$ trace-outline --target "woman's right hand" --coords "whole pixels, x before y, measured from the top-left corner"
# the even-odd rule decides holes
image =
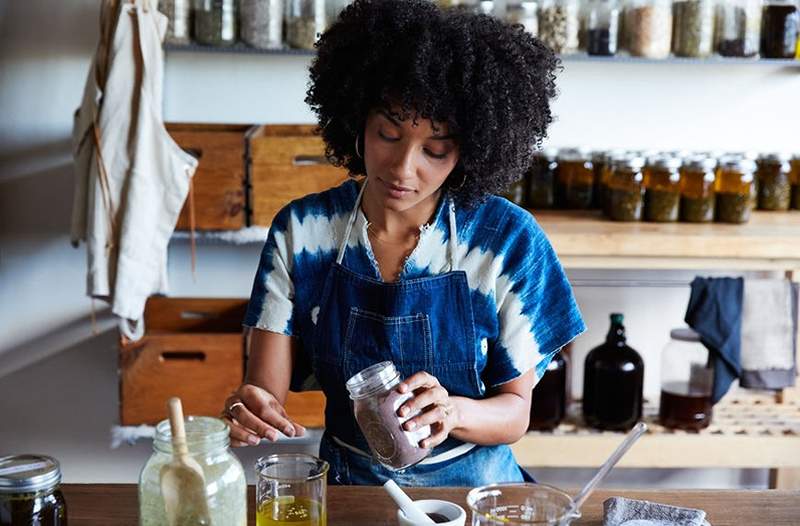
[[[264,389],[254,385],[245,383],[241,386],[226,400],[222,418],[229,424],[231,444],[234,447],[259,444],[262,437],[273,442],[279,437],[279,431],[290,437],[301,436],[305,435],[305,428],[299,424],[291,421],[282,405],[274,396]]]

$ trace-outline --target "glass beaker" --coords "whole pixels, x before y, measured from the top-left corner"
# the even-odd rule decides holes
[[[327,462],[311,455],[303,454],[276,454],[259,458],[256,464],[257,483],[256,494],[256,526],[327,526],[326,504],[326,478],[329,467]]]
[[[580,512],[574,508],[574,501],[568,494],[554,487],[543,484],[523,483],[493,484],[473,489],[467,494],[467,503],[471,511],[472,519],[471,526],[530,525],[566,526],[580,517]]]

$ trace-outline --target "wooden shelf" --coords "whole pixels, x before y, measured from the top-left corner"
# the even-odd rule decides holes
[[[754,212],[750,221],[742,225],[723,224],[655,223],[640,222],[626,223],[604,220],[598,212],[574,211],[531,211],[548,236],[564,266],[570,268],[637,269],[694,269],[781,270],[800,269],[800,211],[778,212]]]

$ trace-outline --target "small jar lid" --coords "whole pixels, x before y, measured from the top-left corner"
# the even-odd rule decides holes
[[[587,150],[580,148],[565,148],[558,151],[558,159],[561,161],[574,161],[587,160],[589,159],[589,155]]]
[[[787,162],[791,159],[791,155],[787,153],[783,152],[766,152],[768,153],[763,153],[758,156],[757,162],[761,163],[765,162],[770,163],[783,163]]]
[[[754,160],[745,156],[742,154],[729,154],[722,156],[719,160],[719,165],[722,169],[726,168],[745,173],[752,172],[756,169],[756,164]]]
[[[48,456],[40,455],[25,454],[23,455],[12,455],[0,457],[0,494],[13,494],[37,492],[54,488],[60,483],[61,479],[60,465],[56,459]]]
[[[713,170],[717,164],[717,160],[714,158],[705,154],[700,153],[694,154],[688,157],[683,160],[683,166],[689,169],[705,171]]]
[[[399,379],[399,373],[393,362],[389,361],[384,361],[368,367],[357,373],[347,380],[346,385],[352,399],[362,398],[384,389],[392,384]]]
[[[670,333],[671,339],[676,340],[687,342],[701,342],[700,335],[691,328],[685,327],[687,328],[680,328],[672,329]]]
[[[676,170],[681,167],[682,162],[681,158],[668,153],[663,153],[654,156],[648,159],[648,165],[656,168],[670,170]]]
[[[640,170],[644,167],[645,163],[645,158],[637,155],[627,155],[620,158],[614,159],[612,164],[614,168],[629,169],[636,170]]]

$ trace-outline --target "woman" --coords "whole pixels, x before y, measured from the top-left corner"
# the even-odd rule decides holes
[[[512,27],[490,17],[459,11],[443,11],[427,0],[355,0],[320,39],[306,100],[318,117],[329,160],[364,178],[294,201],[276,215],[264,247],[245,322],[252,330],[247,380],[225,405],[234,445],[257,444],[262,437],[275,441],[279,432],[296,437],[305,432],[282,408],[289,387],[297,387],[309,365],[327,397],[326,428],[319,455],[331,464],[330,482],[345,484],[380,484],[390,477],[405,485],[469,486],[530,479],[516,463],[507,444],[517,441],[527,430],[532,389],[556,352],[585,329],[564,273],[550,245],[529,213],[494,195],[522,176],[552,119],[548,102],[555,94],[554,73],[559,63],[552,52],[517,26]],[[433,433],[419,445],[433,450],[428,460],[396,474],[369,458],[368,446],[356,423],[344,382],[359,370],[384,360],[394,361],[405,379],[397,390],[416,394],[397,411],[400,416],[422,411],[403,425],[409,430],[430,424]]]

